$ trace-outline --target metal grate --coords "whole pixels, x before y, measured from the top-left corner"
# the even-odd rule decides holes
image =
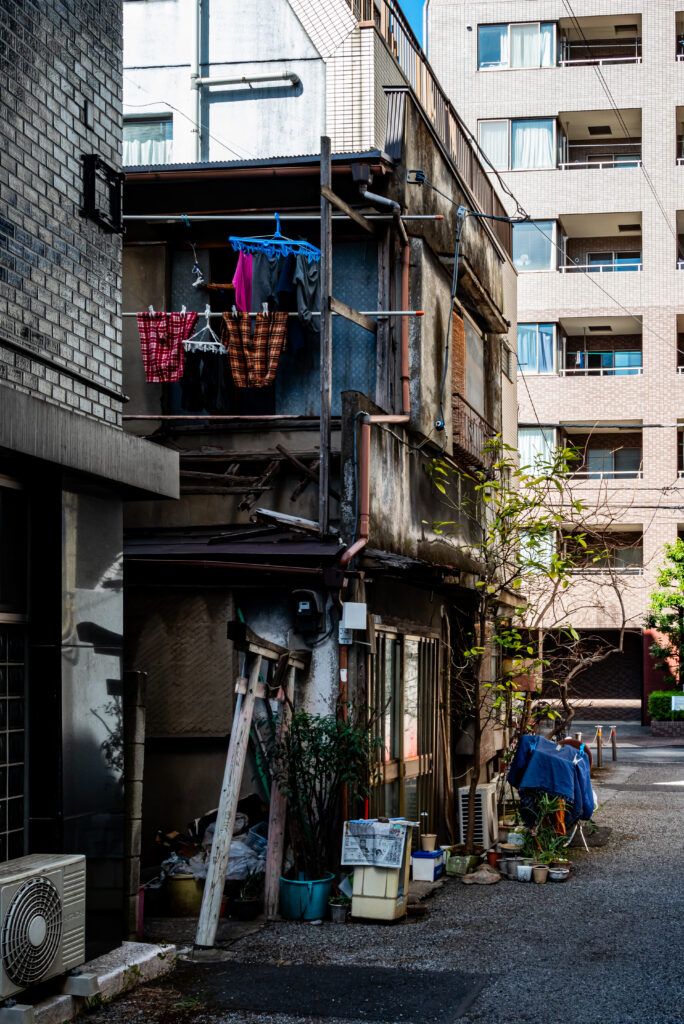
[[[25,627],[21,625],[9,625],[0,622],[0,861],[24,856],[25,788]]]
[[[0,950],[4,969],[9,977],[17,986],[26,986],[42,979],[52,965],[59,950],[62,931],[62,912],[59,894],[53,883],[47,878],[37,877],[28,880],[18,889],[12,899],[3,924]]]

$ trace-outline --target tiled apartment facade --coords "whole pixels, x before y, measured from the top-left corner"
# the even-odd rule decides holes
[[[558,351],[553,373],[525,373],[524,386],[518,381],[519,425],[557,427],[574,423],[633,426],[642,436],[642,478],[578,481],[578,492],[590,505],[600,490],[617,520],[643,531],[643,575],[625,577],[625,595],[630,624],[640,629],[664,543],[673,541],[684,523],[682,465],[678,460],[678,423],[684,421],[684,375],[678,372],[678,318],[684,314],[684,270],[678,268],[678,238],[684,206],[684,167],[676,158],[681,155],[681,106],[684,102],[684,62],[677,57],[682,31],[681,1],[574,0],[571,6],[559,0],[501,0],[474,5],[461,0],[430,0],[428,57],[472,134],[478,138],[478,123],[490,119],[554,118],[557,132],[572,138],[573,125],[617,125],[604,148],[619,154],[626,138],[612,104],[633,123],[640,110],[641,133],[628,129],[627,138],[641,144],[641,160],[626,166],[558,167],[572,158],[554,153],[553,166],[542,170],[500,170],[501,176],[524,210],[535,220],[555,221],[568,237],[565,253],[556,257],[562,266],[588,262],[590,250],[640,250],[641,268],[628,272],[545,269],[531,272],[518,265],[518,323],[549,323],[575,331],[566,347],[613,350],[625,349],[624,328],[637,349],[641,322],[642,372],[631,375],[560,373],[569,367]],[[559,45],[546,66],[483,68],[480,26],[527,24],[533,19],[554,25],[557,43],[566,33],[577,42],[565,51]],[[586,611],[576,624],[590,628],[609,628],[614,613],[605,607]],[[644,655],[644,691],[654,687],[648,658]],[[616,232],[617,224],[641,224],[641,231]],[[510,212],[515,212],[515,202],[499,189]],[[612,326],[610,334],[595,333],[599,326]],[[615,437],[597,442],[607,448]],[[500,63],[515,63],[508,53]],[[576,155],[587,156],[577,142]],[[574,129],[578,140],[588,133]],[[644,633],[643,649],[651,639]]]

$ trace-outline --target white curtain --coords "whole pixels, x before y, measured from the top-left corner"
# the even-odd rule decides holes
[[[533,468],[538,461],[549,461],[554,444],[554,430],[549,428],[520,427],[518,433],[518,446],[520,457],[520,466]]]
[[[166,164],[172,162],[172,140],[149,140],[131,139],[123,141],[123,165],[129,167]]]
[[[478,30],[478,68],[504,68],[508,66],[508,24],[496,24],[494,25],[479,25]]]
[[[517,351],[521,372],[535,374],[538,372],[537,361],[537,338],[538,324],[518,324],[517,329]]]
[[[496,170],[507,170],[509,166],[508,143],[508,121],[504,120],[497,121],[482,121],[479,126],[480,132],[480,146]]]
[[[538,119],[539,120],[512,121],[512,169],[527,169],[550,168],[555,166],[553,139],[553,119]]]
[[[553,325],[549,324],[539,324],[539,358],[538,369],[539,373],[552,373],[554,368],[554,340]]]
[[[514,68],[535,67],[540,67],[540,35],[538,23],[514,25],[510,25],[510,67]]]
[[[555,268],[555,262],[553,238],[554,221],[517,222],[513,226],[513,256],[515,268],[521,271],[528,271],[547,270]]]
[[[555,64],[554,41],[554,24],[541,24],[540,45],[540,63],[542,67],[552,66]]]
[[[528,171],[543,167],[554,167],[555,163],[553,149],[553,121],[549,119],[537,121],[513,121],[511,125],[513,136],[513,169],[519,171]]]

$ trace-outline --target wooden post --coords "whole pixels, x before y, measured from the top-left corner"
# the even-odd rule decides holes
[[[617,760],[617,751],[616,732],[615,727],[611,727],[611,732],[612,758],[613,761]]]
[[[141,941],[143,924],[140,911],[140,861],[142,822],[142,798],[145,734],[145,692],[147,673],[139,671],[124,672],[123,681],[123,727],[124,761],[125,823],[124,842],[124,883],[125,887],[124,932],[128,939]]]
[[[330,301],[332,292],[332,228],[331,205],[325,195],[321,194],[321,249],[320,272],[321,297],[320,338],[320,457],[319,480],[319,530],[322,535],[328,534],[329,528],[330,429],[332,376],[332,318]],[[323,136],[321,140],[320,185],[329,189],[332,185],[331,168],[331,142],[329,137]]]
[[[285,832],[287,809],[287,800],[274,779],[271,788],[268,831],[268,845],[265,868],[264,899],[266,919],[270,921],[279,918],[279,886],[285,842]],[[289,727],[292,703],[294,698],[294,684],[295,668],[290,666],[284,688],[284,699],[282,703],[280,720],[278,726],[277,743],[283,739]]]
[[[225,882],[225,877],[246,753],[262,659],[257,653],[253,658],[245,693],[233,723],[219,803],[217,818],[195,941],[195,946],[199,948],[210,948],[214,945]]]
[[[603,762],[602,745],[602,726],[598,726],[597,731],[596,741],[597,745],[597,766],[598,768],[602,767]]]

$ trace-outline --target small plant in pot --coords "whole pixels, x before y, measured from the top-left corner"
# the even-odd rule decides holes
[[[230,904],[230,915],[239,920],[253,920],[263,911],[263,898],[264,872],[257,869],[251,869],[240,887],[238,897],[233,899]]]
[[[347,915],[351,905],[351,899],[343,894],[339,894],[330,898],[328,904],[330,911],[330,916],[333,923],[346,923]]]
[[[346,787],[356,799],[369,796],[377,765],[375,751],[381,741],[373,739],[373,726],[366,708],[346,705],[337,708],[337,714],[315,715],[302,711],[293,714],[287,731],[274,742],[271,752],[274,781],[287,798],[290,835],[295,864],[290,876],[280,878],[281,914],[288,919],[312,920],[324,917],[340,855],[342,795]]]

